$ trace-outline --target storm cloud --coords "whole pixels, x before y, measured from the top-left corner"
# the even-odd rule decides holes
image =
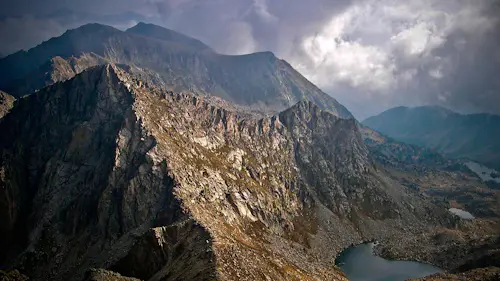
[[[466,0],[341,0],[337,1],[317,0],[311,1],[285,0],[169,0],[47,1],[21,0],[14,3],[0,3],[0,39],[4,42],[0,47],[0,53],[5,54],[32,47],[42,41],[61,34],[67,29],[89,22],[99,22],[124,29],[142,21],[152,22],[197,38],[211,46],[220,53],[239,54],[268,50],[288,61],[305,76],[349,108],[359,120],[397,105],[440,105],[462,112],[487,112],[500,114],[500,6],[499,1],[489,0],[470,1]]]

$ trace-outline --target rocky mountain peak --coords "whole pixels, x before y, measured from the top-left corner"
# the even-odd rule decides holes
[[[189,47],[193,48],[199,51],[203,51],[214,52],[211,48],[200,41],[169,29],[156,25],[148,23],[140,22],[138,24],[126,30],[127,34],[128,33],[136,34],[169,42],[183,45]]]
[[[114,33],[119,30],[115,28],[108,25],[106,25],[98,23],[89,23],[81,26],[77,28],[71,29],[65,32],[63,35],[72,36],[74,36],[74,34],[93,34],[97,32],[100,33]]]
[[[319,107],[317,105],[310,101],[306,100],[302,100],[300,101],[283,112],[281,113],[285,115],[289,112],[293,113],[299,116],[300,119],[307,120],[313,115],[315,115],[320,111],[321,111]]]

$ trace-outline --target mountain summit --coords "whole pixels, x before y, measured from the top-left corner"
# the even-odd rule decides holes
[[[213,52],[213,50],[202,42],[196,39],[187,36],[169,29],[159,26],[142,22],[139,22],[137,25],[126,30],[127,33],[137,34],[151,38],[155,38],[161,40],[182,45],[186,47],[190,47],[199,51],[206,51]]]
[[[304,99],[312,101],[323,109],[328,110],[342,118],[353,118],[352,114],[333,98],[323,92],[300,74],[285,61],[277,58],[272,53],[267,52],[236,56],[222,55],[214,52],[202,42],[173,31],[150,24],[140,23],[124,32],[108,26],[97,24],[90,24],[68,31],[59,37],[51,39],[28,51],[21,51],[0,60],[0,89],[16,97],[27,94],[58,81],[70,78],[89,66],[108,62],[131,65],[155,71],[168,87],[176,91],[186,91],[201,95],[214,95],[244,106],[249,106],[270,112],[280,111]]]

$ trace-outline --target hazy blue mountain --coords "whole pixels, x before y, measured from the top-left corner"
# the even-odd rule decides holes
[[[495,168],[500,168],[500,116],[488,114],[473,114],[467,115],[459,114],[444,108],[435,106],[424,106],[415,108],[399,107],[388,110],[378,115],[364,120],[363,124],[379,132],[389,136],[399,141],[435,149],[451,156],[469,158]]]

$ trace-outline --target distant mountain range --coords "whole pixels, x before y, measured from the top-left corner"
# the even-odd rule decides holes
[[[304,99],[310,101],[342,118],[353,118],[352,114],[333,98],[323,92],[294,69],[285,61],[277,58],[270,52],[264,52],[238,56],[221,55],[214,52],[211,48],[200,41],[168,29],[151,24],[140,23],[124,32],[106,25],[90,24],[68,31],[59,37],[51,39],[27,51],[21,51],[0,59],[0,89],[17,98],[58,81],[69,79],[90,66],[109,62],[119,64],[125,64],[152,70],[159,74],[167,86],[176,91],[188,91],[196,94],[218,96],[238,104],[275,112],[282,110]]]
[[[4,92],[0,91],[0,118],[1,118],[6,114],[9,112],[13,105],[15,99],[11,96]]]
[[[425,106],[416,108],[398,107],[388,110],[376,116],[366,119],[361,123],[396,140],[437,150],[450,156],[460,158],[468,158],[494,168],[500,169],[500,116],[488,114],[473,114],[467,115],[459,114],[444,108],[435,106]]]

